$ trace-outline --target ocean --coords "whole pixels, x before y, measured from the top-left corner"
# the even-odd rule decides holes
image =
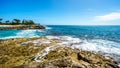
[[[76,48],[79,48],[85,50],[99,52],[105,55],[111,56],[117,60],[119,63],[120,61],[120,26],[79,26],[63,25],[48,25],[46,30],[1,30],[0,33],[0,39],[18,38],[30,38],[34,37],[47,36],[62,36],[64,37],[65,35],[65,38],[69,37],[81,39],[80,40],[85,44],[75,45]],[[77,39],[76,41],[78,41]]]

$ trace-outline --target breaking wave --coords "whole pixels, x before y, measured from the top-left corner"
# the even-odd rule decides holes
[[[21,30],[17,32],[15,32],[13,31],[12,35],[1,38],[0,39],[4,39],[15,38],[26,38],[39,37],[43,34],[41,33],[45,31],[39,30]]]
[[[51,27],[47,27],[46,25],[46,29],[53,29]]]
[[[83,40],[79,38],[75,38],[68,36],[45,36],[49,39],[57,39],[61,41],[59,42],[58,43],[58,44],[66,46],[73,48],[76,48],[84,50],[98,52],[104,54],[106,56],[110,56],[117,60],[119,63],[120,61],[120,43],[119,43],[112,41],[100,39],[85,40]]]

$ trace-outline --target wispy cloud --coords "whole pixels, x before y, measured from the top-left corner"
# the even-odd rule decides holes
[[[104,21],[111,21],[116,20],[120,20],[120,12],[113,12],[108,14],[100,16],[95,16],[95,20]]]

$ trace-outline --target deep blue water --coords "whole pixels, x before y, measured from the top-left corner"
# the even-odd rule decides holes
[[[105,39],[117,42],[120,42],[120,26],[63,26],[65,25],[61,26],[57,25],[59,26],[54,25],[56,26],[47,26],[53,28],[50,30],[46,30],[46,34],[49,35],[57,35],[55,36],[60,35],[64,35],[62,36],[67,35],[75,37],[78,37],[82,39]]]

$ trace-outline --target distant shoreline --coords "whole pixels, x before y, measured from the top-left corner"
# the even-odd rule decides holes
[[[1,26],[3,26],[3,28],[0,28],[0,30],[20,30],[33,29],[45,29],[45,26],[39,25],[0,25]]]
[[[0,25],[0,26],[9,27],[14,27],[17,26],[15,27],[20,26],[28,26],[26,25]]]

